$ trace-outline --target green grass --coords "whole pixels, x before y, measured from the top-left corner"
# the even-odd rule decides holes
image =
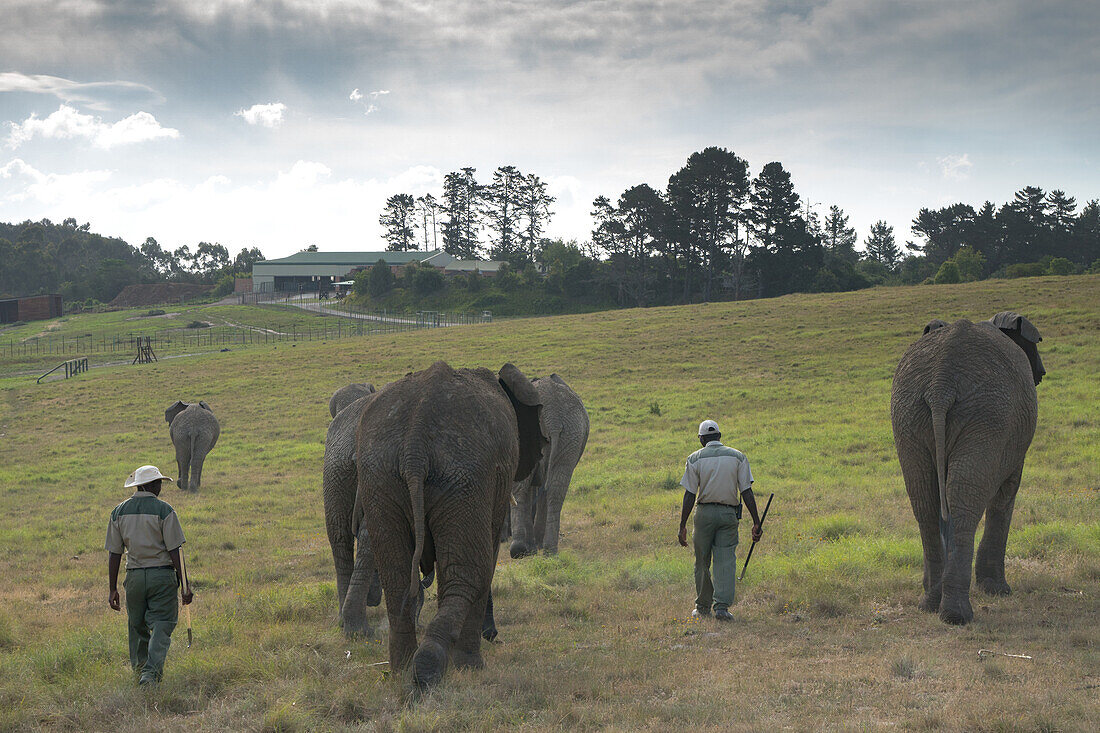
[[[271,344],[132,367],[103,368],[71,381],[35,385],[32,379],[0,379],[0,692],[0,728],[310,730],[362,726],[367,730],[602,729],[759,729],[1092,730],[1100,726],[1093,690],[1100,667],[1100,496],[1099,276],[904,288],[527,320],[317,343]],[[529,375],[561,374],[586,401],[593,431],[566,501],[560,556],[500,561],[494,585],[501,643],[486,647],[485,671],[450,673],[442,689],[407,707],[397,680],[384,675],[385,630],[369,641],[345,641],[337,625],[332,564],[322,518],[320,475],[329,395],[348,381],[386,383],[439,358],[461,367],[515,363]],[[1039,427],[1028,458],[1008,546],[1009,598],[973,594],[976,621],[958,630],[918,611],[922,551],[892,446],[888,409],[892,368],[931,317],[981,319],[1008,308],[1026,313],[1044,335]],[[124,497],[122,478],[145,461],[176,471],[162,411],[176,399],[207,399],[222,422],[222,437],[207,462],[201,496],[165,491],[183,520],[197,600],[193,607],[194,647],[177,629],[163,687],[146,698],[134,688],[126,664],[125,616],[107,610],[103,537],[108,510]],[[690,620],[692,554],[675,543],[684,459],[697,445],[694,429],[704,416],[719,420],[727,441],[751,457],[759,501],[776,495],[728,627]],[[1032,660],[977,658],[980,648],[1032,655]],[[739,565],[749,544],[743,525]]]

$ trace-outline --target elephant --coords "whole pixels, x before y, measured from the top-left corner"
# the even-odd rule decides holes
[[[509,507],[512,482],[524,480],[540,461],[548,438],[541,420],[542,407],[537,390],[515,365],[507,363],[496,374],[484,368],[455,370],[442,361],[389,385],[363,408],[357,442],[358,487],[355,514],[367,528],[381,578],[389,623],[389,659],[392,672],[412,667],[411,681],[416,691],[438,684],[450,663],[459,668],[482,668],[481,633],[499,548],[498,537]],[[421,571],[438,575],[438,609],[418,646],[414,618]]]
[[[358,537],[352,530],[357,482],[356,457],[356,434],[363,408],[378,394],[370,384],[344,386],[333,395],[330,407],[340,394],[350,392],[349,387],[355,387],[362,395],[338,411],[328,428],[325,441],[322,485],[326,527],[334,561],[338,602],[345,633],[370,635],[371,631],[365,615],[365,607],[378,605],[381,600],[381,588],[365,528]]]
[[[1036,427],[1038,409],[1036,388],[1045,373],[1036,345],[1042,339],[1036,327],[1024,316],[1005,311],[977,324],[962,319],[951,325],[939,320],[928,323],[923,334],[904,354],[894,374],[891,401],[892,429],[903,478],[920,531],[924,560],[923,595],[919,604],[924,611],[937,612],[945,623],[966,624],[974,618],[969,596],[976,527],[984,512],[986,528],[973,565],[978,587],[988,594],[1007,595],[1010,591],[1004,572],[1005,549],[1015,498],[1019,488],[1025,456]]]
[[[329,406],[330,416],[335,419],[338,413],[347,406],[361,397],[375,392],[373,385],[369,383],[351,383],[337,390],[331,397],[329,401]]]
[[[170,425],[170,436],[175,448],[179,474],[178,485],[180,489],[198,492],[201,484],[201,474],[205,458],[215,445],[220,435],[220,426],[209,405],[204,400],[197,403],[187,403],[177,401],[165,411],[165,419]]]
[[[580,398],[558,374],[552,374],[549,378],[532,380],[543,406],[543,422],[549,432],[549,449],[529,477],[514,486],[513,492],[516,502],[511,511],[510,524],[513,540],[510,546],[510,554],[514,558],[530,555],[541,549],[547,554],[555,554],[558,549],[561,511],[572,475],[585,449],[589,431],[589,417]]]

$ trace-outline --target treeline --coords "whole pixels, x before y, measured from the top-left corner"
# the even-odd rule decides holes
[[[779,162],[770,162],[750,181],[747,162],[725,148],[711,147],[691,155],[684,167],[671,176],[664,191],[642,184],[626,189],[615,202],[602,196],[594,200],[592,243],[608,256],[609,271],[603,274],[615,286],[617,302],[624,305],[670,304],[714,299],[774,296],[794,292],[825,292],[857,289],[875,284],[909,284],[1042,274],[1066,274],[1100,268],[1100,204],[1092,200],[1076,215],[1076,201],[1063,192],[1027,187],[998,209],[989,201],[978,211],[963,203],[935,210],[921,209],[911,227],[921,241],[898,246],[892,227],[882,220],[871,226],[860,251],[856,233],[843,209],[833,204],[823,218],[801,202],[788,173]]]
[[[193,251],[187,244],[167,251],[151,236],[138,248],[118,238],[91,233],[89,224],[78,225],[76,219],[68,218],[57,224],[47,219],[16,224],[0,223],[0,295],[21,296],[45,293],[60,293],[68,304],[110,302],[126,285],[170,281],[213,285],[216,294],[232,292],[234,274],[250,275],[252,263],[264,259],[258,248],[243,249],[232,259],[224,245],[199,242]]]
[[[535,260],[539,243],[552,215],[550,207],[556,199],[548,193],[547,183],[534,174],[524,174],[514,166],[498,166],[488,183],[477,182],[475,168],[468,167],[446,174],[439,199],[432,192],[419,197],[402,193],[388,197],[379,219],[389,251],[442,249],[460,259],[490,259],[507,261],[517,265]]]

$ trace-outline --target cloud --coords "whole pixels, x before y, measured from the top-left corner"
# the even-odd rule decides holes
[[[947,155],[936,159],[944,178],[950,180],[964,180],[968,178],[973,166],[966,153],[959,155]]]
[[[36,137],[55,139],[85,138],[98,147],[106,149],[118,146],[165,138],[173,139],[179,137],[179,130],[161,126],[154,116],[146,112],[138,112],[115,123],[104,123],[101,118],[82,113],[72,106],[62,104],[57,111],[43,119],[32,113],[23,123],[9,122],[8,146],[14,149]]]
[[[48,205],[65,204],[85,197],[94,192],[99,185],[111,179],[112,172],[104,170],[92,170],[66,174],[46,174],[36,169],[21,159],[16,158],[0,168],[0,179],[12,181],[14,185],[8,195],[0,198],[20,204],[30,201]]]
[[[365,110],[365,115],[369,115],[378,110],[380,108],[373,103],[382,96],[390,94],[390,90],[380,90],[371,92],[365,97],[369,97],[369,101],[364,102],[365,96],[357,87],[349,94],[349,100],[358,104],[362,104]]]
[[[82,104],[90,109],[101,111],[109,109],[105,96],[135,96],[144,98],[150,102],[159,104],[164,102],[164,98],[152,88],[142,84],[120,80],[103,82],[79,82],[60,77],[47,75],[30,75],[17,72],[1,72],[0,77],[0,93],[9,92],[53,95],[63,102]]]
[[[287,105],[277,102],[268,104],[256,104],[249,108],[240,110],[233,115],[242,117],[249,125],[259,125],[269,128],[279,127],[283,121]]]

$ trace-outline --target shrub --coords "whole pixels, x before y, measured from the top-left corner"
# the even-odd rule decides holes
[[[1011,278],[1029,277],[1040,276],[1046,274],[1046,265],[1041,262],[1034,262],[1032,263],[1017,263],[1009,265],[1005,270],[1006,277]]]
[[[1100,273],[1100,259],[1098,259],[1093,261],[1091,265],[1087,268],[1086,272],[1089,274],[1095,274]]]
[[[366,289],[370,296],[375,298],[382,297],[394,287],[396,280],[390,266],[381,258],[365,275]],[[360,279],[357,274],[356,281],[356,292],[360,291]]]
[[[961,282],[961,277],[958,266],[953,260],[947,260],[941,266],[934,279],[935,284],[952,284]]]
[[[187,324],[186,328],[191,329],[195,329],[206,328],[210,327],[210,324],[205,322],[196,320],[191,322]]]
[[[1048,267],[1048,273],[1052,275],[1064,276],[1076,273],[1076,268],[1070,260],[1060,257],[1052,259]]]
[[[149,316],[159,316],[166,315],[166,311],[162,309],[150,309],[146,315]]]
[[[429,266],[417,268],[413,276],[413,289],[420,295],[427,295],[438,292],[444,288],[446,283],[444,277],[439,269]]]
[[[981,252],[969,246],[964,246],[958,250],[952,258],[958,268],[961,279],[965,282],[980,280],[983,275],[986,258]]]

